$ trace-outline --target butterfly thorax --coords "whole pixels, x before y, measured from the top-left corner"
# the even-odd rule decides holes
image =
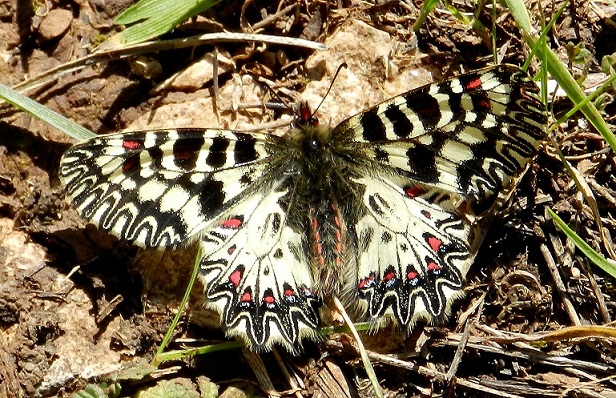
[[[330,170],[334,166],[337,149],[336,141],[332,140],[331,129],[320,126],[305,125],[300,128],[291,129],[286,136],[293,152],[293,159],[301,169],[302,172],[309,173],[311,178],[325,178]]]

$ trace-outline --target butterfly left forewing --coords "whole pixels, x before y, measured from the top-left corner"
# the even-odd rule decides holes
[[[175,129],[115,134],[97,137],[75,145],[64,154],[60,164],[59,175],[66,188],[66,193],[82,216],[119,238],[147,247],[164,247],[185,244],[230,204],[241,200],[242,194],[264,184],[267,167],[266,141],[244,133],[225,130],[203,129]]]
[[[525,72],[512,65],[499,65],[419,88],[393,98],[353,117],[336,127],[336,134],[352,136],[368,157],[377,160],[382,167],[394,174],[403,175],[415,181],[429,186],[469,197],[478,212],[489,209],[498,193],[505,188],[534,155],[545,133],[546,115],[538,94],[538,88]]]
[[[356,180],[363,188],[363,202],[367,210],[356,226],[358,242],[358,278],[357,287],[358,295],[366,311],[367,318],[373,321],[393,319],[399,324],[411,326],[419,319],[435,320],[443,317],[447,312],[452,301],[461,294],[465,274],[473,260],[471,221],[466,219],[456,211],[453,197],[438,190],[422,187],[397,178],[381,178],[367,177]]]

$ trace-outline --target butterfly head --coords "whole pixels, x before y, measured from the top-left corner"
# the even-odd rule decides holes
[[[296,118],[292,124],[291,128],[286,135],[295,145],[303,153],[302,157],[309,154],[321,151],[331,143],[331,129],[320,125],[318,119],[310,109],[306,102],[299,103],[299,110]]]
[[[314,127],[319,126],[319,121],[314,112],[310,108],[307,102],[303,101],[299,103],[299,110],[296,118],[293,123],[292,127],[298,129],[306,128],[310,126]]]

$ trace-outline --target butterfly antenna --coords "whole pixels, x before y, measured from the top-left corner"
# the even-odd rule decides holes
[[[320,107],[321,106],[328,95],[334,83],[342,68],[346,68],[349,66],[344,62],[338,66],[338,67],[327,91],[323,97],[321,101],[314,111],[313,111],[311,116],[314,116],[317,112]]]
[[[287,109],[292,110],[292,107],[284,100],[283,100],[275,90],[267,84],[265,84],[265,85],[272,95],[277,99],[278,99],[283,106],[283,108]]]

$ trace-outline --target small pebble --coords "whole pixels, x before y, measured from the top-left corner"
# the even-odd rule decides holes
[[[40,40],[44,42],[58,38],[65,34],[68,30],[72,22],[73,16],[71,11],[63,9],[53,9],[44,18],[41,23],[38,30]]]

